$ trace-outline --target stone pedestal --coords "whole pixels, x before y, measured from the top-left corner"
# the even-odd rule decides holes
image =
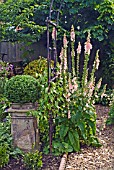
[[[11,115],[11,132],[13,139],[13,145],[16,147],[18,147],[24,151],[26,151],[27,152],[32,150],[34,146],[38,148],[39,142],[39,137],[37,123],[37,119],[32,116],[28,116],[26,113],[31,110],[35,110],[35,109],[32,105],[30,106],[18,105],[14,106],[14,104],[12,107],[8,109],[8,111]]]

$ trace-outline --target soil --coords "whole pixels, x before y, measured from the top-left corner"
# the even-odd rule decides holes
[[[97,135],[102,145],[100,148],[90,147],[85,146],[80,149],[82,150],[78,153],[72,153],[68,155],[68,159],[67,161],[65,170],[114,170],[114,126],[106,126],[106,124],[105,123],[108,117],[109,107],[101,106],[102,105],[98,105],[96,106],[97,118]],[[60,165],[61,157],[57,157],[50,155],[43,155],[43,165],[42,170],[58,170]],[[26,169],[23,163],[22,157],[21,156],[18,160],[16,159],[10,159],[10,161],[8,165],[1,169],[0,170],[26,170]]]

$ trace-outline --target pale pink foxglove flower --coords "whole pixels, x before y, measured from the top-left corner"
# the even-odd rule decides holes
[[[72,24],[71,28],[71,32],[70,35],[72,43],[73,42],[75,42],[75,35],[74,26]]]
[[[80,42],[78,43],[77,54],[79,54],[81,53],[81,43]]]
[[[103,97],[107,97],[107,95],[105,93],[105,92],[101,94],[101,100]]]
[[[100,61],[98,57],[96,60],[96,68],[98,71]]]
[[[90,89],[94,87],[94,85],[93,81],[91,81],[88,86],[89,90]]]
[[[72,81],[74,84],[77,79],[75,76],[72,80]]]
[[[73,86],[70,79],[69,79],[68,83],[69,81],[69,90],[72,90],[73,88]]]
[[[94,81],[91,81],[88,86],[88,96],[91,97],[95,88],[94,85]]]
[[[70,98],[71,94],[72,93],[68,92],[65,97],[67,102],[70,102]]]
[[[67,59],[68,58],[64,57],[64,71],[67,70]]]
[[[105,94],[107,85],[106,83],[104,87],[103,88],[103,90],[101,96],[101,100],[102,98],[107,96],[107,94]]]
[[[63,44],[64,48],[67,48],[68,40],[67,42],[66,34],[64,34],[63,40]]]
[[[78,88],[78,84],[75,82],[75,83],[73,86],[75,92]]]
[[[98,83],[97,86],[98,89],[100,89],[102,81],[102,78],[101,78]]]
[[[68,118],[69,120],[71,118],[71,114],[69,109],[68,111]]]
[[[63,48],[62,46],[61,51],[59,57],[62,62],[63,56]]]
[[[91,97],[93,93],[94,88],[93,88],[89,89],[89,91],[88,96]]]
[[[91,97],[95,88],[94,86],[94,82],[92,81],[91,81],[88,86],[88,92],[89,90],[88,96]]]
[[[59,56],[60,60],[60,64],[59,67],[60,71],[60,75],[62,72],[63,60],[63,48],[62,46],[61,51]]]
[[[56,28],[54,27],[53,26],[52,35],[52,39],[55,40],[56,40],[57,34]]]
[[[72,84],[71,88],[72,86],[71,92],[73,93],[77,90],[78,86],[77,81],[76,83],[76,78],[75,76],[72,80],[73,85],[72,83],[71,86]]]
[[[90,55],[90,51],[92,48],[92,44],[90,43],[90,39],[87,39],[86,43],[85,41],[85,53],[89,55]]]

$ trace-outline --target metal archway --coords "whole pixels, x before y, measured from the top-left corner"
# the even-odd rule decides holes
[[[59,8],[58,11],[55,21],[54,23],[51,19],[52,17],[52,10],[54,2],[54,0],[51,0],[50,5],[49,15],[46,20],[47,30],[47,54],[48,70],[48,89],[50,92],[50,82],[54,80],[55,82],[56,76],[56,72],[57,56],[57,36],[55,36],[53,50],[54,67],[53,70],[53,77],[51,77],[52,72],[51,63],[51,58],[52,60],[51,54],[52,48],[50,46],[50,42],[49,33],[50,25],[54,27],[56,33],[57,33],[57,29],[59,22],[59,17],[60,11],[62,7],[62,5],[64,1],[65,0],[62,0]],[[52,110],[48,110],[49,114],[49,139],[50,153],[52,153],[52,142],[53,126],[53,119],[51,111]]]

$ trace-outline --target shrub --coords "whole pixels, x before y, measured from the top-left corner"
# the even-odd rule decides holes
[[[45,58],[41,57],[37,60],[35,60],[31,62],[26,66],[24,70],[24,74],[33,76],[34,77],[38,79],[40,76],[40,74],[42,74],[46,71],[47,73],[47,60]]]
[[[110,106],[109,117],[106,122],[107,126],[108,125],[114,124],[114,95],[113,97],[113,101],[112,101]]]
[[[15,76],[10,79],[6,82],[4,90],[5,90],[5,95],[7,99],[11,102],[16,103],[21,103],[34,102],[38,99],[38,95],[40,90],[39,89],[38,82],[34,77],[27,75],[18,75],[16,76]]]
[[[37,150],[36,151],[27,153],[25,154],[23,159],[27,169],[36,170],[40,169],[42,166],[42,153]]]

